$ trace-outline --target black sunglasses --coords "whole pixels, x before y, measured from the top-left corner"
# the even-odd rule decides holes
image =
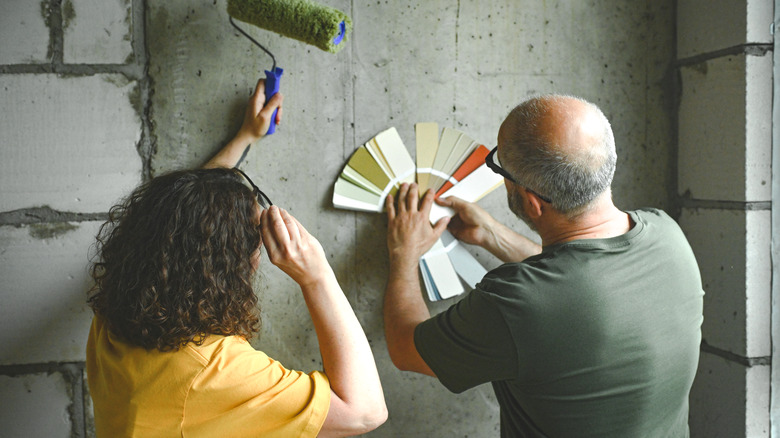
[[[254,194],[257,200],[261,207],[265,209],[273,205],[272,201],[270,199],[264,192],[260,190],[254,182],[248,176],[245,172],[238,168],[234,168],[234,170],[240,173],[246,180],[251,185]]]
[[[485,163],[489,169],[514,183],[521,186],[505,169],[500,166],[495,157],[497,150],[497,146],[491,150],[485,159]],[[535,195],[539,198],[547,203],[553,203],[550,199],[540,194],[529,188],[524,186],[524,188]]]

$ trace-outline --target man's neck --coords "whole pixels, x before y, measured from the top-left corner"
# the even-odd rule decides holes
[[[552,214],[544,224],[539,224],[539,233],[545,247],[550,245],[585,239],[599,239],[615,237],[627,233],[633,226],[630,216],[613,205],[609,198],[572,220],[558,214]]]

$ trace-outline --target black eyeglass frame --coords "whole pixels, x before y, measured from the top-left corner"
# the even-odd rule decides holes
[[[232,168],[241,174],[244,178],[251,185],[254,194],[257,200],[261,207],[267,208],[274,205],[268,196],[261,190],[257,186],[245,172],[238,168]]]
[[[488,154],[485,159],[485,163],[489,169],[514,183],[521,186],[510,174],[495,161],[495,156],[498,147],[496,146]],[[531,189],[526,186],[522,186],[527,190],[545,202],[550,204],[553,202],[547,197],[542,195]]]

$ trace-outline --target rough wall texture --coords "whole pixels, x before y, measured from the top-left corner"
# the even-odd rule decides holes
[[[388,358],[382,333],[381,300],[387,271],[383,216],[337,210],[330,205],[331,188],[347,157],[358,145],[393,125],[414,154],[413,123],[429,120],[460,129],[487,145],[494,145],[498,126],[507,112],[529,94],[559,92],[579,95],[599,104],[613,123],[620,157],[613,191],[619,207],[658,206],[675,213],[677,178],[674,83],[675,3],[671,0],[636,2],[519,2],[507,0],[413,1],[330,0],[328,4],[348,12],[356,26],[346,48],[336,56],[259,29],[248,30],[273,52],[283,69],[284,120],[278,132],[251,148],[243,167],[274,202],[290,210],[321,242],[374,347],[390,410],[390,420],[371,436],[498,436],[498,409],[489,385],[455,396],[434,380],[397,371]],[[248,93],[271,60],[228,25],[224,0],[114,0],[94,3],[81,0],[44,0],[35,7],[23,0],[10,0],[0,15],[0,190],[0,251],[2,339],[7,346],[0,355],[0,398],[19,408],[0,417],[0,429],[13,426],[23,435],[90,435],[92,419],[83,380],[84,340],[90,317],[82,295],[88,285],[86,270],[92,238],[110,205],[143,179],[173,169],[201,164],[235,133]],[[293,282],[266,263],[258,289],[264,311],[264,331],[254,344],[289,367],[310,370],[321,366],[316,340],[302,299]],[[493,215],[524,232],[529,232],[508,211],[503,188],[480,201]],[[486,267],[497,266],[498,260],[474,250]],[[434,314],[452,302],[430,305]]]
[[[769,0],[741,2],[727,1],[682,0],[677,3],[677,54],[680,79],[678,191],[682,198],[680,222],[690,241],[700,265],[705,290],[702,358],[691,396],[691,435],[705,437],[768,437],[770,433],[769,409],[771,353],[771,275],[770,222],[771,202],[772,38],[770,31],[774,4]]]

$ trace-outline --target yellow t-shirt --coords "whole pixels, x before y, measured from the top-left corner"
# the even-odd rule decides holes
[[[328,412],[330,400],[329,382],[323,373],[316,371],[309,374],[285,369],[281,364],[254,348],[241,337],[212,335],[200,346],[190,344],[174,352],[162,352],[129,345],[111,334],[100,318],[94,317],[87,346],[87,376],[95,413],[95,426],[98,437],[313,437],[317,435]]]

